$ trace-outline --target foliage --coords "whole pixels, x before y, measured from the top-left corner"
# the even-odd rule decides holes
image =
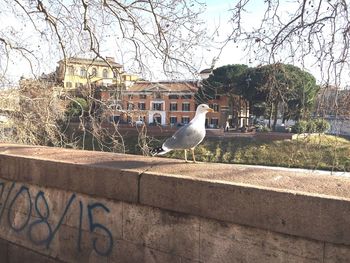
[[[307,126],[308,122],[306,121],[300,120],[302,121],[297,122],[292,128],[292,132],[300,134],[302,133],[306,133],[307,131]]]
[[[21,80],[19,92],[19,108],[14,110],[11,114],[10,117],[12,123],[13,135],[10,142],[38,145],[61,146],[66,145],[67,141],[65,134],[63,134],[61,125],[65,118],[66,103],[59,98],[57,90],[48,86],[44,83],[37,80],[26,79],[28,80]]]
[[[206,138],[202,144],[195,148],[196,156],[197,161],[249,164],[303,168],[345,171],[350,171],[350,141],[339,137],[322,134],[318,135],[311,135],[294,140],[273,141],[269,140],[253,140],[249,138],[235,137],[237,138]],[[172,151],[166,155],[167,157],[183,159],[184,155],[183,151]],[[128,143],[132,149],[134,142],[128,140]],[[132,153],[142,154],[140,152],[129,151]]]
[[[331,128],[329,127],[331,127],[329,122],[323,119],[316,119],[315,121],[314,119],[315,126],[316,124],[316,132],[322,133],[325,132]]]
[[[247,55],[252,54],[249,58],[251,63],[272,64],[278,62],[290,63],[312,67],[315,73],[319,78],[320,84],[327,86],[334,83],[338,89],[346,84],[349,70],[350,50],[349,39],[350,41],[350,35],[346,33],[349,27],[349,1],[336,0],[332,1],[284,1],[280,0],[270,1],[264,1],[259,10],[261,14],[258,25],[253,27],[245,26],[251,17],[251,12],[255,10],[255,1],[251,0],[241,1],[232,9],[232,17],[231,21],[233,25],[232,32],[227,41],[232,41],[234,45],[243,44],[247,51]]]
[[[217,68],[213,70],[213,74],[207,79],[202,81],[202,87],[195,96],[199,102],[205,102],[209,99],[213,98],[218,94],[223,94],[231,96],[234,95],[238,95],[241,93],[240,88],[237,84],[237,79],[244,73],[248,66],[239,64],[233,65],[228,65]]]
[[[272,130],[266,126],[262,126],[261,130],[259,131],[264,132],[269,132]]]
[[[317,119],[313,120],[305,121],[300,121],[295,124],[292,128],[292,131],[295,133],[323,133],[330,129],[330,125],[326,120],[322,119]]]
[[[316,96],[319,88],[316,84],[316,80],[311,74],[292,65],[277,63],[253,68],[249,68],[245,65],[228,65],[215,69],[210,77],[202,82],[203,87],[199,90],[197,98],[202,101],[212,98],[217,94],[236,95],[241,95],[250,102],[252,114],[257,116],[266,115],[272,117],[273,113],[276,120],[277,116],[277,112],[280,105],[282,106],[284,119],[291,119],[298,120],[307,117],[313,108]]]
[[[89,107],[88,102],[83,98],[79,98],[79,97],[71,100],[71,101],[68,105],[67,109],[66,114],[71,117],[78,117],[83,115],[87,113],[89,109]]]
[[[309,133],[313,133],[317,132],[317,126],[314,120],[309,120],[307,123],[306,132]]]
[[[283,120],[293,119],[298,120],[308,117],[313,108],[317,93],[319,88],[316,84],[316,80],[311,74],[292,65],[277,63],[254,68],[250,68],[238,78],[238,84],[241,88],[241,94],[251,103],[252,114],[259,116],[264,115],[270,119],[273,118],[275,127],[278,117],[278,110],[282,109]]]

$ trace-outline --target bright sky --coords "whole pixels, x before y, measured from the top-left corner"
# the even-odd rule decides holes
[[[217,42],[226,40],[225,39],[229,36],[232,31],[232,25],[230,22],[231,14],[230,10],[234,8],[234,1],[220,0],[206,0],[207,9],[204,15],[207,21],[209,30],[212,31],[216,28],[220,28],[218,32],[215,36]],[[217,67],[229,64],[245,64],[249,65],[249,56],[247,56],[242,47],[230,41],[224,48],[218,60],[214,66]],[[245,25],[250,29],[259,25],[259,16],[260,18],[264,9],[263,5],[263,1],[256,0],[251,2],[247,7],[248,11],[245,15],[249,21],[249,25]],[[211,67],[210,66],[212,59],[218,55],[217,50],[211,48],[210,52],[203,53],[203,57],[207,57],[207,66]],[[220,44],[216,45],[220,47]]]
[[[234,0],[230,1],[226,0],[204,0],[207,6],[206,10],[202,17],[207,23],[207,28],[209,33],[213,33],[215,28],[219,28],[214,37],[216,42],[215,46],[219,47],[223,45],[222,41],[232,32],[232,25],[230,22],[231,13],[230,11],[238,1]],[[56,52],[53,51],[49,40],[44,39],[38,42],[35,48],[39,55],[39,61],[32,60],[35,70],[35,74],[39,75],[43,72],[47,73],[55,70],[59,58]],[[214,65],[217,67],[229,64],[245,64],[251,66],[256,66],[256,64],[249,64],[250,59],[254,60],[254,54],[247,54],[242,47],[230,41],[223,49],[221,55]],[[247,29],[251,29],[259,26],[260,21],[266,7],[263,0],[251,0],[246,9],[248,11],[244,15],[246,23],[242,25]],[[219,50],[212,47],[208,47],[203,49],[196,49],[196,53],[192,56],[196,58],[198,70],[210,67],[212,62],[219,54]],[[20,76],[31,77],[29,64],[26,60],[20,59],[13,59],[8,66],[7,72],[11,79],[18,80]],[[125,64],[125,68],[128,69],[128,60],[124,61],[121,54],[126,48],[121,46],[116,46],[115,42],[111,42],[108,48],[102,51],[102,55],[107,56],[115,56],[119,63]],[[5,27],[16,22],[9,19],[0,9],[0,31]],[[282,6],[285,13],[291,8],[291,1],[285,0]],[[309,66],[308,70],[318,78],[319,78],[318,68]],[[25,29],[23,35],[29,42],[32,39],[31,32]]]
[[[207,10],[205,16],[208,23],[208,28],[212,30],[217,26],[220,26],[220,30],[216,36],[219,40],[225,39],[232,31],[233,25],[229,22],[232,14],[227,10],[234,9],[234,4],[239,1],[215,0],[206,0]],[[255,57],[255,54],[249,54],[242,45],[238,45],[230,41],[225,47],[215,65],[217,67],[229,64],[245,64],[249,66],[257,66],[261,61],[254,61]],[[246,6],[242,21],[244,22],[243,26],[246,30],[250,31],[255,28],[259,28],[262,19],[267,6],[267,4],[260,0],[251,0]],[[280,0],[279,13],[281,20],[288,19],[289,13],[294,13],[300,4],[289,0]],[[314,75],[319,82],[322,80],[320,69],[312,56],[308,56],[304,61],[305,70]],[[341,79],[341,87],[350,86],[350,69],[348,65],[345,64],[344,73]],[[217,54],[213,48],[211,51],[206,50],[202,55],[208,59],[205,60],[207,67],[210,67],[211,61]],[[295,65],[302,68],[302,65],[295,61],[294,60]],[[323,9],[327,8],[327,3],[322,6]],[[331,39],[324,33],[325,38]]]

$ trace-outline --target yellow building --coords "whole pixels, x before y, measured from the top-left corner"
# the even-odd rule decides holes
[[[110,86],[115,86],[122,83],[124,87],[130,85],[133,81],[138,80],[136,76],[125,73],[121,64],[115,62],[113,57],[106,57],[106,61],[99,59],[70,58],[66,60],[58,61],[59,65],[57,70],[58,80],[62,82],[66,90],[74,90],[87,84],[93,84],[97,86],[109,87]]]

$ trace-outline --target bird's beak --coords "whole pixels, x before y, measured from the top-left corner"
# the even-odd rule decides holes
[[[214,110],[210,108],[208,108],[207,111],[210,112],[214,112]]]

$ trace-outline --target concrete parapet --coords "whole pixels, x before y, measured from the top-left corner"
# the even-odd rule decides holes
[[[19,145],[0,144],[0,254],[10,262],[15,262],[14,249],[38,258],[47,257],[48,261],[79,262],[277,262],[350,262],[350,178],[348,174],[332,175],[326,172],[224,164],[186,164],[179,160],[128,155]]]

